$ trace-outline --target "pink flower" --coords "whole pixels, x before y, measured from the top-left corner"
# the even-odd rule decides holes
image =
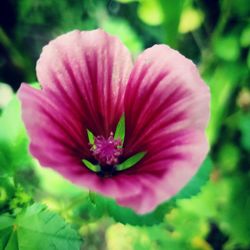
[[[129,51],[117,38],[109,35],[101,30],[79,32],[75,31],[60,36],[44,47],[36,68],[38,80],[42,86],[42,90],[34,89],[26,84],[22,84],[18,94],[22,104],[22,115],[31,141],[30,146],[30,153],[39,160],[41,165],[52,168],[74,183],[113,198],[121,205],[132,208],[138,213],[146,213],[151,211],[158,205],[176,194],[191,178],[196,172],[203,161],[208,151],[208,145],[204,131],[208,123],[210,94],[208,88],[201,79],[194,64],[179,53],[165,45],[156,45],[144,51],[133,64]],[[144,157],[132,167],[123,171],[117,171],[116,166],[133,155],[142,152],[146,153]],[[123,113],[125,118],[125,137],[124,142],[112,136]],[[83,158],[100,166],[100,173],[95,173],[84,165]],[[90,144],[87,134],[87,129],[95,135],[94,143]]]

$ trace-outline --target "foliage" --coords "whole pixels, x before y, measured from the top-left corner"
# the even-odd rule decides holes
[[[0,145],[1,149],[0,154],[0,166],[1,164],[0,172],[0,176],[12,175],[21,168],[26,166],[29,162],[31,158],[28,152],[28,138],[25,131],[24,126],[21,119],[20,104],[16,97],[14,97],[8,106],[4,110],[0,118],[0,128],[1,126],[0,135]]]
[[[9,214],[4,214],[0,216],[0,222],[1,242],[0,249],[12,250],[16,249],[25,250],[31,250],[38,249],[36,250],[49,249],[56,249],[60,250],[67,249],[79,249],[81,241],[77,233],[68,225],[55,213],[48,211],[44,205],[34,204],[18,214],[14,217]]]
[[[33,250],[38,249],[105,249],[114,250],[118,249],[189,250],[245,250],[250,249],[249,183],[250,179],[250,46],[250,6],[248,0],[225,0],[217,1],[183,0],[172,1],[168,0],[88,0],[84,1],[70,0],[57,1],[53,0],[21,0],[19,1],[5,1],[0,10],[0,178],[0,250],[28,249]],[[28,147],[29,141],[21,119],[20,104],[15,97],[6,105],[13,93],[2,82],[7,83],[16,91],[22,81],[35,82],[35,63],[44,45],[53,38],[72,29],[92,29],[100,27],[108,32],[119,37],[126,45],[135,57],[144,49],[158,43],[165,43],[177,49],[196,63],[211,92],[211,117],[207,133],[211,147],[210,154],[198,172],[182,191],[170,200],[162,204],[151,213],[140,216],[129,209],[119,206],[112,200],[82,189],[73,185],[51,170],[42,168],[29,153]],[[123,140],[126,122],[122,116],[114,136]],[[129,168],[145,155],[141,152],[120,168]],[[89,142],[93,143],[93,136],[89,130]]]

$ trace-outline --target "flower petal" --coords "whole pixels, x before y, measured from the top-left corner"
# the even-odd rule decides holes
[[[88,144],[85,127],[80,120],[72,119],[73,116],[65,109],[61,109],[59,103],[55,104],[49,97],[43,94],[43,90],[38,90],[33,88],[26,84],[22,84],[18,92],[18,95],[22,104],[22,116],[31,141],[30,144],[30,152],[39,160],[41,164],[46,166],[62,164],[66,164],[71,157],[81,160],[81,159],[89,156]]]
[[[137,183],[141,188],[142,191],[136,195],[132,195],[129,197],[121,197],[117,200],[120,205],[126,206],[134,209],[138,214],[144,214],[153,210],[161,203],[172,197],[184,187],[191,179],[201,164],[205,155],[208,150],[208,145],[205,136],[203,132],[194,132],[191,134],[187,134],[188,139],[183,145],[162,149],[161,153],[156,154],[155,157],[150,159],[146,158],[139,164],[135,168],[131,168],[127,174],[138,177],[138,181]],[[179,140],[186,140],[180,137]]]
[[[77,31],[73,31],[57,38],[44,47],[43,51],[37,64],[37,73],[38,79],[43,88],[44,94],[53,93],[54,99],[58,100],[80,114],[85,127],[91,131],[96,135],[108,136],[111,131],[114,131],[116,126],[123,111],[123,106],[124,88],[131,70],[132,64],[130,55],[126,47],[116,38],[109,35],[101,30],[96,30],[83,32]]]
[[[140,187],[136,185],[131,181],[131,177],[123,178],[120,175],[115,178],[109,178],[103,179],[98,176],[86,168],[82,163],[81,159],[89,157],[86,130],[83,123],[78,120],[74,120],[70,114],[65,110],[60,108],[59,102],[57,107],[48,96],[44,95],[43,90],[37,90],[32,88],[26,84],[22,84],[18,94],[22,104],[22,116],[30,138],[30,152],[39,160],[40,164],[46,167],[49,166],[77,185],[84,187],[111,197],[126,197],[129,195],[135,195],[140,192]]]
[[[30,151],[39,161],[42,166],[52,168],[76,184],[112,197],[125,197],[138,193],[140,188],[131,181],[131,177],[125,178],[118,176],[111,178],[101,178],[86,168],[82,162],[83,158],[91,158],[86,130],[88,129],[96,135],[101,135],[105,136],[115,129],[123,110],[124,89],[132,66],[130,55],[128,51],[117,38],[111,36],[100,30],[86,32],[74,31],[56,38],[45,47],[37,64],[37,73],[39,82],[42,86],[42,90],[36,90],[23,83],[18,93],[22,106],[22,116],[30,138]]]
[[[124,154],[128,157],[139,152],[146,152],[146,156],[134,167],[128,170],[129,174],[141,175],[141,182],[142,190],[151,190],[151,192],[143,192],[134,197],[132,196],[125,199],[119,199],[119,203],[133,208],[138,212],[143,213],[148,212],[154,208],[161,202],[169,198],[178,192],[196,172],[204,159],[208,151],[208,145],[204,131],[207,125],[209,117],[209,108],[210,94],[208,88],[201,79],[194,64],[176,51],[164,45],[156,45],[142,53],[137,60],[129,80],[126,90],[124,102],[125,102],[125,121],[126,127],[124,147]],[[155,180],[151,182],[145,179],[148,173]],[[143,202],[135,202],[141,199]]]

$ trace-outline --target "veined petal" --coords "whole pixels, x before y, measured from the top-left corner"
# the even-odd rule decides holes
[[[109,35],[101,30],[95,30],[93,31],[73,31],[57,38],[44,47],[43,51],[37,64],[37,76],[39,81],[43,88],[44,94],[53,96],[55,101],[60,101],[63,105],[68,107],[78,113],[86,128],[93,132],[96,135],[108,136],[111,131],[114,131],[116,126],[123,111],[124,86],[125,86],[132,67],[132,63],[130,55],[126,47],[116,38]]]
[[[182,189],[191,179],[201,164],[208,149],[208,145],[204,133],[200,131],[201,132],[194,132],[191,134],[187,134],[188,139],[179,146],[176,140],[177,145],[172,147],[167,147],[160,152],[156,153],[154,157],[150,158],[146,158],[135,167],[130,169],[131,170],[126,173],[138,177],[138,184],[141,188],[141,192],[135,195],[131,195],[130,197],[121,197],[117,200],[119,204],[134,209],[137,213],[142,214],[147,213],[153,210],[161,203],[172,197]],[[179,140],[186,140],[180,137]]]
[[[80,120],[74,120],[70,114],[66,109],[61,109],[60,105],[56,106],[49,97],[43,94],[43,90],[38,90],[31,87],[26,84],[22,84],[18,94],[22,104],[22,116],[30,138],[30,151],[39,161],[41,165],[52,168],[69,180],[78,185],[114,198],[121,197],[126,197],[130,195],[135,195],[139,193],[141,187],[134,183],[131,176],[116,176],[113,178],[101,178],[86,168],[82,163],[81,159],[90,157],[87,140],[86,130]]]
[[[88,144],[87,129],[97,135],[107,136],[114,130],[123,111],[124,90],[132,65],[131,57],[128,51],[117,38],[111,36],[100,30],[86,32],[74,31],[57,38],[45,46],[37,65],[38,80],[42,86],[41,90],[34,89],[23,83],[18,93],[22,106],[22,116],[30,138],[30,151],[39,161],[42,166],[52,168],[74,183],[111,197],[124,197],[138,193],[140,188],[131,181],[132,177],[124,178],[117,176],[113,178],[101,178],[86,168],[82,162],[83,158],[88,159],[93,157]]]
[[[100,30],[86,32],[74,31],[56,38],[45,47],[37,64],[37,71],[38,79],[42,86],[42,90],[36,90],[24,84],[19,91],[23,109],[23,119],[30,137],[30,150],[43,166],[51,167],[74,183],[105,195],[115,198],[119,204],[130,207],[140,213],[145,213],[150,211],[163,201],[177,193],[195,173],[205,157],[208,150],[208,146],[204,133],[209,117],[209,90],[200,78],[196,68],[190,61],[175,51],[166,46],[155,46],[140,55],[131,73],[132,62],[128,51],[117,39]],[[114,130],[124,110],[126,127],[123,154],[123,159],[142,152],[146,153],[145,157],[133,167],[108,178],[101,177],[87,169],[81,161],[93,157],[88,144],[87,129],[97,136],[107,138]]]
[[[146,50],[139,56],[131,73],[127,87],[124,101],[125,105],[125,120],[126,128],[124,148],[124,154],[128,157],[139,152],[146,152],[146,155],[135,167],[128,170],[131,174],[142,175],[141,180],[142,190],[151,190],[151,192],[143,192],[135,197],[132,196],[128,198],[119,200],[120,204],[132,207],[139,213],[143,213],[148,212],[155,207],[161,202],[176,194],[188,181],[195,174],[205,157],[208,151],[208,145],[205,135],[205,129],[207,125],[209,117],[209,108],[210,96],[209,89],[201,79],[195,66],[192,62],[174,50],[164,45],[158,45]],[[155,179],[151,184],[143,178],[148,174]],[[134,201],[144,198],[144,203],[139,203]]]
[[[22,107],[22,117],[30,138],[30,150],[33,156],[37,158],[42,165],[46,166],[65,165],[72,158],[77,158],[80,162],[82,158],[89,157],[89,152],[88,141],[86,133],[86,129],[79,119],[72,119],[73,115],[71,115],[70,111],[66,109],[62,109],[59,102],[57,103],[53,102],[49,97],[43,94],[43,90],[38,90],[33,88],[26,84],[22,84],[18,92],[18,95],[21,101]]]

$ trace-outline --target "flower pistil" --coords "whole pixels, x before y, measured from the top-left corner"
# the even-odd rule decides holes
[[[115,139],[112,132],[111,132],[109,137],[107,138],[106,138],[102,136],[98,136],[94,138],[94,143],[90,145],[92,146],[90,150],[91,150],[93,155],[98,162],[101,167],[104,168],[109,166],[113,166],[117,164],[119,156],[121,156],[123,150],[122,149],[122,143],[121,139]]]

